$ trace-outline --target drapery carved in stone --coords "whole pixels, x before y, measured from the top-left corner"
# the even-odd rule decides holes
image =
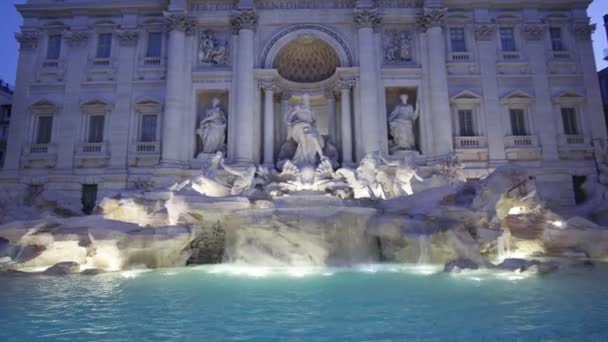
[[[588,24],[584,23],[586,24],[576,24],[573,29],[577,39],[582,40],[590,40],[592,35],[594,32],[596,28],[596,24],[592,24],[592,25]]]
[[[206,31],[201,33],[199,44],[199,61],[204,65],[226,65],[228,61],[229,50],[227,41],[220,42],[217,36],[214,32],[210,31]]]
[[[134,46],[137,44],[139,37],[139,32],[136,30],[117,30],[116,32],[115,30],[115,35],[120,45],[129,46]]]
[[[359,27],[369,27],[374,28],[382,23],[382,19],[379,12],[375,7],[370,9],[355,9],[354,14],[354,20],[355,24]]]
[[[384,55],[386,63],[400,63],[412,61],[412,36],[410,32],[406,30],[402,31],[389,31],[385,32]]]
[[[496,31],[496,25],[492,24],[477,24],[475,27],[475,36],[477,40],[483,41],[487,41],[491,40],[494,36]]]
[[[70,47],[83,47],[87,45],[89,37],[89,33],[85,31],[76,31],[66,30],[63,32],[63,36],[66,41]]]
[[[36,48],[39,39],[39,35],[38,31],[25,31],[20,33],[16,33],[15,36],[16,39],[20,45],[21,50],[25,50],[32,49]]]
[[[537,41],[543,39],[546,28],[546,26],[541,24],[527,24],[523,26],[523,34],[526,40]]]
[[[237,33],[242,29],[255,30],[257,25],[257,16],[254,10],[240,10],[238,11],[234,11],[231,18],[231,23],[233,31]]]
[[[441,26],[444,24],[444,21],[447,10],[446,8],[425,8],[423,15],[417,18],[417,23],[419,27],[422,31],[425,31],[432,27]]]
[[[196,27],[196,23],[194,19],[190,17],[185,14],[177,13],[165,13],[165,19],[168,31],[172,31],[174,30],[184,32],[187,34],[193,34]]]

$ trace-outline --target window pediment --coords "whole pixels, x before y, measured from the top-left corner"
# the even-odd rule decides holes
[[[82,102],[80,106],[83,113],[92,114],[104,114],[109,112],[113,109],[113,105],[107,101],[103,99],[99,98],[93,98]]]
[[[449,99],[452,104],[478,104],[481,102],[482,98],[481,96],[473,92],[468,90],[464,90]]]
[[[46,99],[40,99],[31,104],[29,108],[33,113],[40,114],[55,114],[59,112],[60,108],[60,106],[50,100]]]
[[[529,104],[533,102],[535,97],[521,90],[517,90],[501,98],[500,102],[504,105],[517,104]]]
[[[557,96],[553,98],[554,102],[557,104],[564,105],[568,105],[579,104],[583,102],[584,102],[584,96],[581,95],[575,92],[570,91],[566,91],[561,93]]]
[[[135,102],[135,110],[140,113],[151,114],[159,114],[162,112],[163,106],[162,102],[156,98],[150,97],[143,97]]]

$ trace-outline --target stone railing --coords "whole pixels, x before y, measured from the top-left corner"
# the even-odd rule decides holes
[[[55,69],[62,68],[64,63],[63,60],[59,59],[47,59],[42,62],[42,68],[47,69]]]
[[[163,65],[161,57],[144,57],[142,63],[143,66],[146,67],[160,67]]]
[[[160,143],[158,142],[137,142],[134,147],[134,151],[139,154],[156,154],[160,153]]]
[[[590,147],[590,140],[587,136],[581,135],[573,135],[561,134],[558,139],[559,140],[559,144],[560,146],[585,145],[589,145]]]
[[[33,145],[29,145],[29,147],[25,149],[27,150],[29,154],[45,154],[54,153],[55,151],[55,145],[53,144],[31,144]]]
[[[516,51],[505,51],[501,52],[501,60],[505,62],[516,62],[521,60],[521,53]]]
[[[101,143],[84,143],[79,145],[77,149],[78,154],[79,153],[86,154],[102,154],[106,153],[107,149],[107,143],[103,142],[99,142]]]
[[[111,62],[110,58],[91,58],[89,61],[90,66],[95,67],[108,67],[110,66]]]
[[[458,136],[454,138],[454,145],[456,149],[470,149],[487,148],[487,137],[478,136],[462,137]]]
[[[55,167],[56,163],[57,155],[57,149],[55,144],[32,144],[24,146],[23,153],[21,160],[22,164],[24,168],[50,168]]]
[[[534,147],[538,147],[538,138],[535,136],[508,136],[504,138],[505,147],[510,148],[521,148]]]
[[[569,60],[571,59],[571,55],[570,52],[566,51],[552,51],[551,50],[550,55],[553,60]]]
[[[449,54],[449,60],[453,62],[470,62],[472,59],[472,54],[469,52],[453,52]]]

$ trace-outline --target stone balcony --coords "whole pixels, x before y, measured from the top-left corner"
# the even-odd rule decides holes
[[[65,73],[65,61],[62,59],[45,59],[40,65],[40,67],[36,74],[36,78],[37,82],[42,83],[49,83],[47,82],[55,83],[64,81]]]
[[[33,144],[24,146],[21,161],[23,168],[51,168],[55,167],[57,159],[57,148],[55,144]]]
[[[101,82],[114,81],[116,76],[117,68],[117,63],[115,59],[111,58],[90,58],[88,61],[86,73],[86,82]]]
[[[530,71],[529,63],[525,59],[521,52],[517,51],[500,51],[498,56],[497,65],[497,73],[500,75],[513,75],[528,74]]]
[[[109,148],[109,144],[106,142],[102,142],[98,143],[83,143],[76,146],[75,156],[74,158],[75,166],[79,168],[96,168],[103,167],[107,166],[110,157]]]
[[[526,136],[506,136],[504,139],[505,150],[507,159],[510,160],[536,160],[540,159],[542,154],[542,150],[539,145],[538,136],[528,135]]]
[[[157,165],[160,161],[161,152],[160,146],[160,142],[138,142],[134,143],[130,146],[129,155],[129,166],[140,167],[145,167]]]
[[[481,136],[469,136],[465,137],[457,136],[454,139],[454,146],[456,153],[461,161],[483,161],[488,160],[489,155],[488,148],[487,137]]]
[[[136,73],[136,79],[141,81],[150,80],[164,80],[166,73],[166,63],[164,58],[160,57],[145,57],[140,60]]]
[[[577,73],[577,64],[574,60],[573,52],[567,51],[547,51],[548,59],[548,69],[549,73],[553,74],[564,75],[569,75]]]
[[[571,160],[575,159],[593,159],[593,149],[591,145],[591,140],[589,136],[581,135],[572,135],[562,134],[558,136],[558,152],[561,159]]]

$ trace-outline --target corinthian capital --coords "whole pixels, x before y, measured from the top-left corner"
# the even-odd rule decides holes
[[[89,37],[89,33],[85,31],[75,31],[67,30],[63,32],[63,36],[70,47],[83,47],[87,45]]]
[[[533,41],[538,41],[542,39],[544,35],[546,27],[545,25],[539,24],[526,24],[523,28],[523,34],[525,38],[525,39]]]
[[[275,82],[271,81],[261,81],[259,84],[259,86],[263,91],[268,92],[279,93],[281,90],[281,88],[277,86]]]
[[[177,13],[165,12],[165,20],[167,27],[168,32],[174,30],[184,32],[187,34],[193,34],[196,27],[196,23],[195,20],[184,13]]]
[[[257,25],[257,16],[253,10],[236,10],[238,11],[233,11],[231,19],[231,23],[233,32],[237,32],[243,29],[255,30]]]
[[[475,27],[475,36],[477,40],[484,41],[488,41],[492,39],[493,38],[496,31],[496,25],[492,24],[477,24]]]
[[[126,46],[134,46],[137,44],[139,37],[139,32],[136,30],[119,30],[115,32],[115,35],[121,45]]]
[[[341,79],[336,86],[336,91],[350,90],[350,89],[354,87],[355,83],[355,80],[353,79]]]
[[[25,31],[20,33],[16,33],[15,36],[16,39],[20,45],[20,49],[23,50],[28,50],[36,48],[38,43],[39,35],[38,31]]]
[[[419,27],[423,32],[433,27],[441,26],[444,24],[444,20],[447,9],[445,8],[424,8],[424,14],[417,18],[417,23]]]
[[[368,9],[355,9],[354,14],[354,20],[355,24],[359,27],[369,27],[374,28],[382,23],[382,19],[377,8],[370,8]]]
[[[590,40],[591,36],[594,32],[596,28],[596,24],[592,24],[592,25],[584,23],[585,24],[576,24],[573,29],[577,39],[582,40]]]

